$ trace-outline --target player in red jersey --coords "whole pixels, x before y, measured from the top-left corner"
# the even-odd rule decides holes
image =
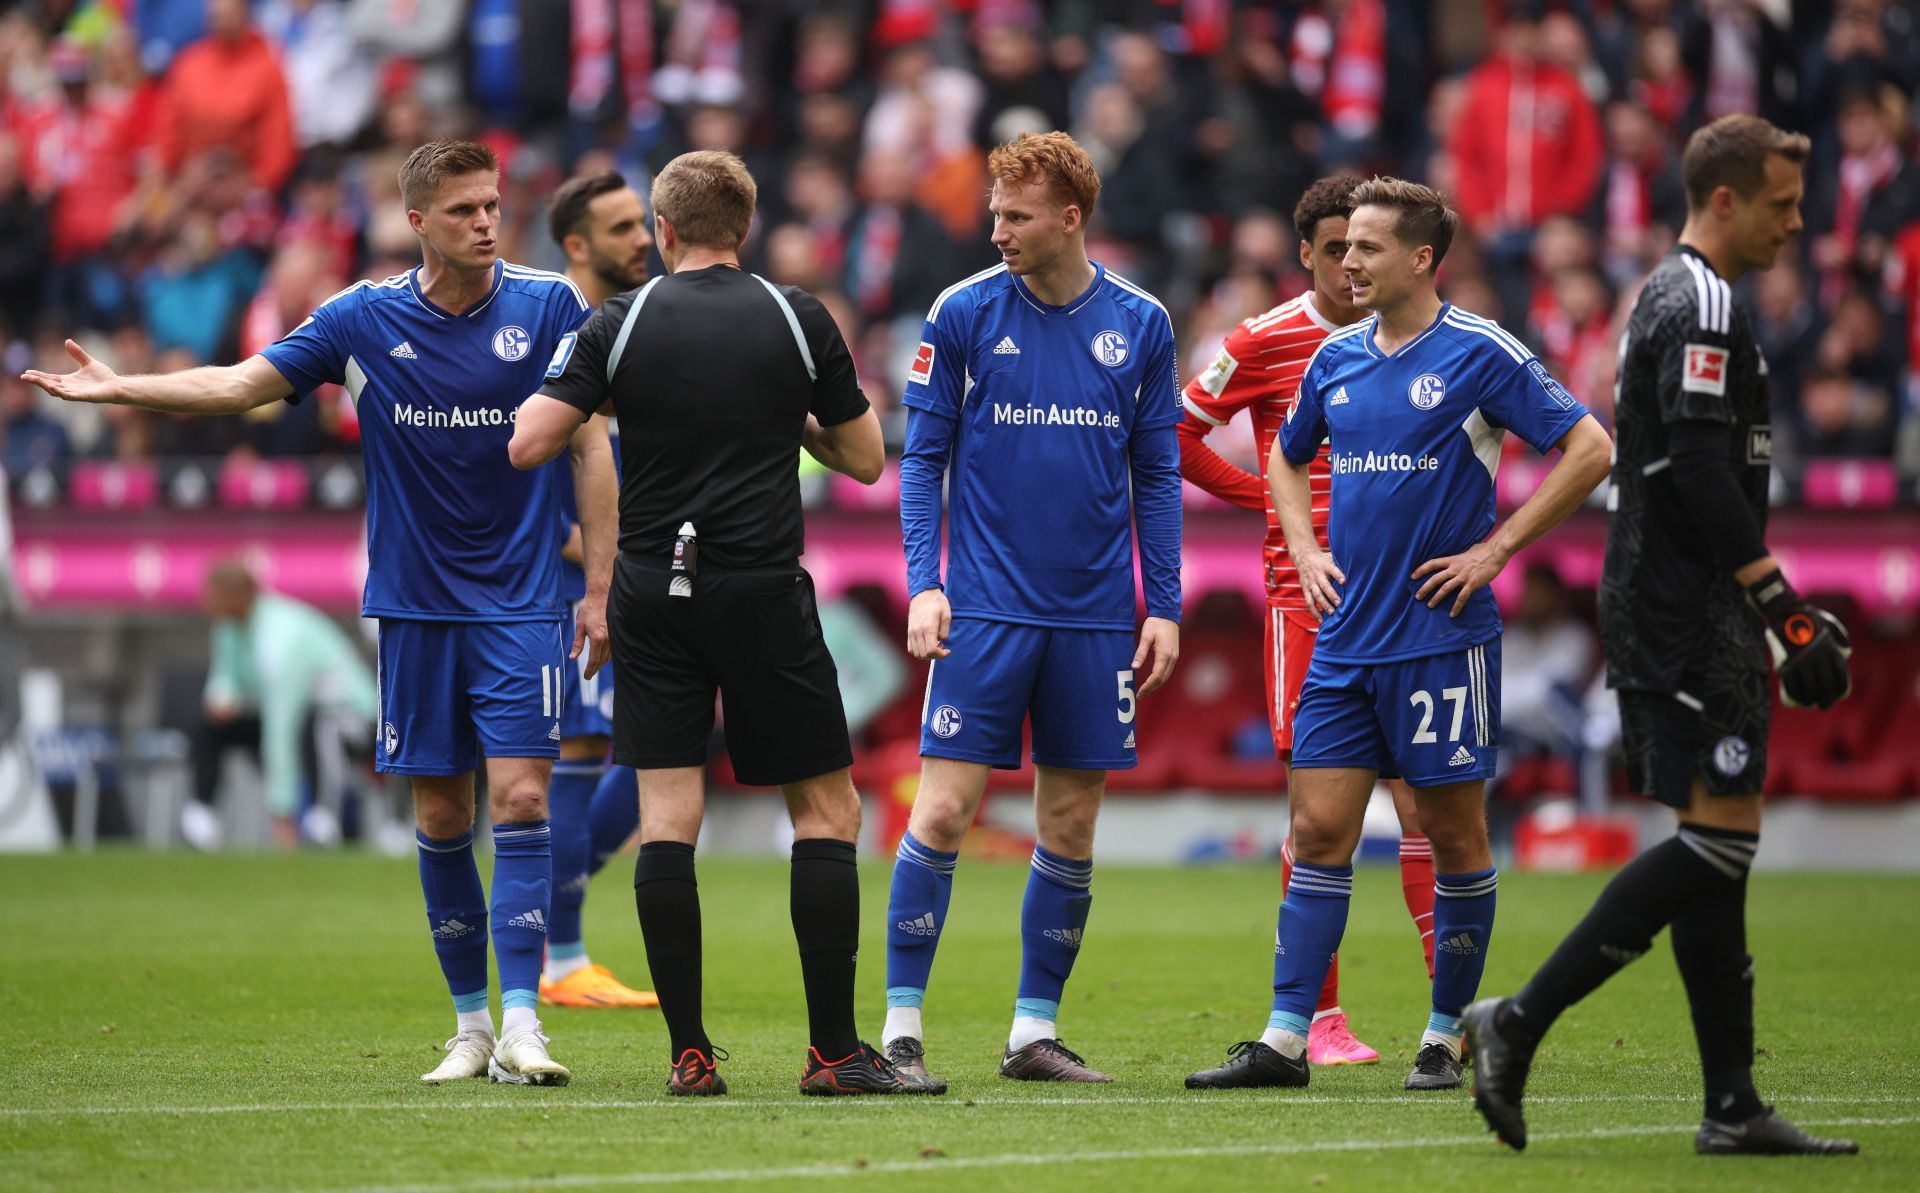
[[[1310,358],[1329,334],[1366,316],[1353,305],[1344,266],[1351,190],[1362,181],[1351,175],[1319,179],[1305,192],[1294,210],[1301,264],[1314,276],[1312,289],[1234,328],[1216,359],[1187,384],[1184,395],[1187,416],[1178,429],[1183,477],[1218,498],[1266,514],[1267,530],[1263,551],[1268,599],[1263,652],[1269,717],[1278,754],[1285,761],[1291,754],[1293,716],[1312,654],[1319,621],[1304,595],[1287,550],[1265,475],[1266,461]],[[1433,972],[1434,869],[1430,841],[1420,833],[1413,791],[1397,779],[1389,782],[1402,833],[1400,848],[1403,894],[1421,940],[1430,979]],[[1309,1035],[1308,1060],[1313,1065],[1377,1062],[1380,1054],[1354,1037],[1339,1006],[1337,957],[1328,974]],[[1258,442],[1258,476],[1228,462],[1203,441],[1210,430],[1226,424],[1241,409],[1249,411]],[[1309,470],[1314,532],[1324,547],[1326,541],[1331,473],[1325,444]],[[1283,846],[1283,892],[1292,875],[1291,837]]]

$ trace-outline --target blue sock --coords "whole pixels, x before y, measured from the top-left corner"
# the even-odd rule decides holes
[[[1054,1021],[1057,1017],[1058,1004],[1080,947],[1091,904],[1090,890],[1092,862],[1066,859],[1036,844],[1021,911],[1022,960],[1014,1015]]]
[[[552,902],[547,945],[549,955],[556,961],[584,953],[580,913],[586,896],[590,874],[589,863],[592,844],[589,804],[606,767],[601,762],[561,761],[554,764],[549,790],[550,821],[552,837]]]
[[[535,1007],[552,898],[552,854],[549,821],[493,825],[495,852],[491,921],[504,1009]]]
[[[1272,1009],[1268,1026],[1306,1037],[1332,957],[1340,945],[1349,913],[1353,872],[1352,865],[1324,866],[1296,860],[1280,912],[1276,934]]]
[[[1432,986],[1432,1008],[1436,1021],[1453,1021],[1444,1034],[1458,1036],[1458,1017],[1477,992],[1485,965],[1495,913],[1498,872],[1490,868],[1462,874],[1436,874],[1434,922],[1435,942],[1435,971]]]
[[[589,809],[591,844],[588,874],[597,874],[610,858],[619,852],[638,827],[639,819],[636,773],[633,768],[614,764],[606,767],[592,794]]]
[[[887,1005],[920,1007],[950,903],[957,852],[940,852],[920,843],[908,831],[898,847],[891,881],[887,919]]]
[[[435,840],[416,829],[420,878],[436,953],[458,1012],[485,1011],[488,997],[487,903],[473,853],[471,831],[451,840]]]

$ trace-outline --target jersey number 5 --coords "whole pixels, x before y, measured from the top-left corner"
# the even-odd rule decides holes
[[[1117,684],[1119,708],[1117,714],[1119,724],[1129,724],[1135,719],[1137,700],[1133,687],[1134,671],[1130,669],[1117,671]]]

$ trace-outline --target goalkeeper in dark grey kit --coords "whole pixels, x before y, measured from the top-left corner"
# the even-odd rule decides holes
[[[1814,1138],[1761,1103],[1753,1083],[1753,959],[1746,952],[1745,911],[1748,873],[1759,839],[1770,705],[1769,658],[1789,703],[1830,708],[1850,691],[1848,636],[1837,619],[1799,597],[1763,542],[1771,461],[1767,367],[1729,287],[1742,273],[1770,268],[1787,239],[1802,227],[1799,204],[1809,141],[1754,116],[1733,114],[1692,135],[1681,164],[1690,213],[1678,245],[1657,267],[1634,306],[1622,350],[1608,540],[1599,606],[1609,685],[1618,690],[1632,788],[1679,810],[1679,833],[1640,856],[1611,881],[1587,915],[1517,995],[1473,1003],[1463,1019],[1476,1070],[1475,1103],[1502,1141],[1518,1149],[1527,1143],[1521,1100],[1534,1051],[1557,1016],[1649,949],[1666,926],[1690,1004],[1706,1089],[1705,1117],[1694,1144],[1700,1154],[1852,1154],[1854,1142]]]

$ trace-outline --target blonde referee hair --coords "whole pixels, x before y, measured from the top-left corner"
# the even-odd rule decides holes
[[[757,186],[743,161],[733,153],[722,151],[698,151],[681,154],[666,165],[655,178],[650,192],[654,215],[667,219],[683,245],[734,250],[746,239],[757,204]]]

